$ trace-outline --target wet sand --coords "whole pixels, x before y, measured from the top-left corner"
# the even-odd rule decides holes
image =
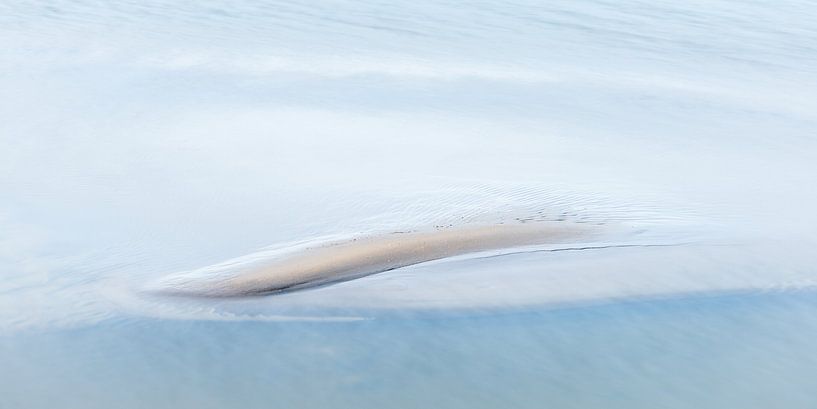
[[[426,231],[395,232],[327,242],[297,249],[293,251],[245,262],[239,260],[167,277],[158,284],[157,291],[164,294],[218,297],[227,297],[257,295],[295,290],[344,281],[424,262],[471,253],[515,247],[559,243],[587,237],[599,231],[601,227],[569,222],[530,222],[519,223],[439,228]]]

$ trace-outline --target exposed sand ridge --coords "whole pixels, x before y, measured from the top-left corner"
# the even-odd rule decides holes
[[[350,239],[329,241],[266,256],[238,259],[213,266],[169,276],[160,281],[154,289],[162,293],[178,295],[223,297],[256,295],[300,289],[353,279],[419,263],[472,253],[516,247],[572,242],[590,237],[602,231],[603,226],[563,221],[553,222],[538,221],[500,224],[454,226],[423,231],[395,232],[362,236]]]

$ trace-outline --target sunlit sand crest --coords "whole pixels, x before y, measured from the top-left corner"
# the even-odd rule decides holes
[[[344,281],[411,265],[466,254],[508,248],[569,242],[594,236],[603,231],[603,226],[569,222],[538,222],[533,222],[436,228],[432,230],[396,232],[331,241],[272,252],[268,255],[253,255],[197,270],[172,275],[151,286],[151,290],[166,294],[221,297],[255,295],[295,290]]]

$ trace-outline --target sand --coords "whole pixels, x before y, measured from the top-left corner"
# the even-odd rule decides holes
[[[588,237],[599,231],[600,227],[570,222],[529,222],[519,223],[438,228],[424,231],[395,232],[362,236],[356,238],[319,243],[282,254],[278,253],[268,257],[254,258],[252,262],[229,262],[187,273],[172,275],[162,280],[157,287],[158,292],[177,295],[224,297],[258,295],[295,290],[344,281],[424,262],[472,253],[516,247],[565,242]]]

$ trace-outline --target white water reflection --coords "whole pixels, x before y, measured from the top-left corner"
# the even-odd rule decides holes
[[[520,2],[451,4],[446,2],[211,3],[66,1],[53,3],[0,3],[0,330],[5,335],[2,354],[33,379],[49,375],[48,363],[24,354],[71,345],[70,337],[80,333],[99,343],[115,375],[180,338],[190,327],[192,343],[234,324],[250,347],[234,364],[250,368],[270,331],[298,330],[316,343],[349,345],[376,330],[384,344],[401,347],[403,363],[432,352],[479,373],[469,380],[484,387],[503,376],[477,369],[459,358],[484,355],[524,387],[518,405],[532,408],[537,399],[571,405],[558,391],[613,393],[623,372],[627,387],[650,384],[640,363],[662,354],[649,339],[710,343],[657,322],[668,318],[684,329],[705,321],[712,334],[780,352],[780,360],[761,354],[763,369],[789,386],[750,376],[745,355],[717,368],[721,377],[706,378],[734,395],[704,400],[683,356],[661,361],[658,380],[679,385],[674,407],[747,406],[735,384],[750,391],[773,390],[792,398],[787,407],[808,407],[805,354],[813,306],[805,301],[817,282],[815,246],[817,164],[817,35],[815,6],[807,2]],[[301,292],[243,299],[209,300],[153,296],[140,291],[156,279],[295,242],[474,223],[494,223],[528,217],[605,224],[611,233],[581,242],[458,256]],[[595,364],[564,363],[543,350],[554,347],[581,362],[582,352],[561,341],[524,332],[527,325],[564,327],[568,338],[603,333],[624,340]],[[656,304],[598,307],[589,328],[574,328],[555,311],[561,308],[667,298],[682,300]],[[212,351],[230,348],[217,336],[212,343],[188,350],[188,361],[164,360],[169,379],[205,366]],[[56,379],[44,394],[25,381],[2,379],[18,406],[72,389]],[[552,372],[519,365],[521,357],[489,340],[502,338],[503,325],[513,329],[522,355],[541,353]],[[687,298],[740,293],[740,311],[750,311],[759,321],[732,326],[739,313]],[[143,329],[157,333],[150,348],[116,347],[100,334],[112,329],[126,338]],[[199,388],[215,380],[204,372],[185,386],[214,406],[238,389]],[[98,367],[86,353],[53,361],[66,374],[93,372]],[[452,316],[467,321],[464,328],[423,346],[419,339]],[[404,373],[416,394],[441,398],[443,392],[417,380],[422,368]],[[122,398],[73,385],[98,401],[138,407],[139,397]],[[334,374],[345,364],[363,379],[396,372],[387,367],[367,374],[360,364],[337,358]],[[355,392],[326,381],[338,406],[357,404]],[[428,382],[461,387],[450,372],[430,364]],[[142,371],[111,389],[120,392],[151,377],[151,368],[135,365]],[[306,354],[294,365],[313,375],[321,354]],[[646,395],[606,406],[655,405],[657,397]],[[713,368],[706,352],[685,350],[701,368]],[[486,337],[479,351],[464,352],[475,331]],[[531,393],[534,378],[551,379],[544,394]],[[307,392],[284,382],[290,404]],[[363,381],[385,397],[398,388],[399,381],[377,387]],[[486,399],[451,399],[442,406],[473,405]],[[292,337],[277,340],[281,351],[298,350]],[[383,358],[392,356],[374,341],[362,344]],[[250,407],[262,401],[257,390],[244,394]],[[675,304],[655,322],[649,310]],[[502,320],[523,311],[537,311],[534,317]],[[757,293],[782,293],[755,305]],[[579,368],[559,382],[556,372]],[[196,406],[201,401],[181,400],[177,406]],[[768,337],[771,326],[782,332],[779,338]],[[313,407],[332,401],[314,398]]]

